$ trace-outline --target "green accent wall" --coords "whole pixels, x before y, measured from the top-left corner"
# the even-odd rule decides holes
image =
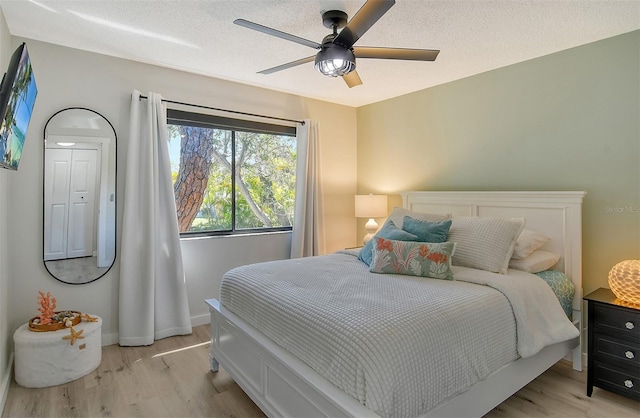
[[[402,204],[396,193],[408,190],[582,190],[587,192],[583,207],[583,273],[585,293],[607,285],[607,273],[612,266],[623,259],[640,258],[640,30],[516,64],[417,92],[358,108],[357,172],[359,193],[383,193],[392,195],[390,206]]]

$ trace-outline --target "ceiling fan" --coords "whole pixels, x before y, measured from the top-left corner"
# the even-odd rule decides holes
[[[332,29],[332,33],[324,37],[321,43],[312,41],[249,21],[242,19],[233,20],[235,24],[319,50],[316,55],[304,58],[274,67],[260,71],[259,74],[269,74],[297,66],[314,60],[316,69],[323,74],[332,77],[342,76],[349,88],[362,84],[361,80],[356,71],[356,58],[367,58],[426,61],[434,61],[440,51],[436,50],[397,48],[371,47],[353,47],[359,38],[369,29],[395,4],[395,0],[368,0],[347,24],[347,15],[344,11],[334,10],[327,11],[322,14],[323,23],[325,27]]]

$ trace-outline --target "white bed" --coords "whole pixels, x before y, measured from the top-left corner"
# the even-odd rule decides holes
[[[210,299],[212,341],[211,354],[211,369],[218,370],[218,361],[254,401],[269,416],[331,416],[378,416],[370,410],[326,380],[316,372],[273,342],[214,299]],[[528,227],[552,238],[543,248],[563,256],[555,268],[564,271],[577,288],[574,297],[574,324],[581,330],[581,203],[585,192],[410,192],[403,194],[403,207],[414,211],[447,214],[458,216],[479,216],[503,218],[525,217]],[[581,370],[581,337],[548,346],[534,356],[516,360],[501,368],[463,393],[431,410],[425,416],[482,416],[563,357],[573,355],[574,369]]]

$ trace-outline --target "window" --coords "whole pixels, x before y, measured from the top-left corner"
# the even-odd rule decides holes
[[[296,131],[294,127],[290,127],[173,110],[168,110],[168,125],[170,148],[170,157],[180,235],[201,234],[211,235],[286,230],[292,229],[295,191],[296,151]]]

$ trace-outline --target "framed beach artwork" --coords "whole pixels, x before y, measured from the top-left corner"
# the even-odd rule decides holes
[[[12,56],[8,69],[4,76],[0,90],[0,115],[2,115],[2,123],[0,127],[0,167],[14,170],[18,169],[27,132],[37,94],[37,88],[26,44],[22,43],[16,50]]]

